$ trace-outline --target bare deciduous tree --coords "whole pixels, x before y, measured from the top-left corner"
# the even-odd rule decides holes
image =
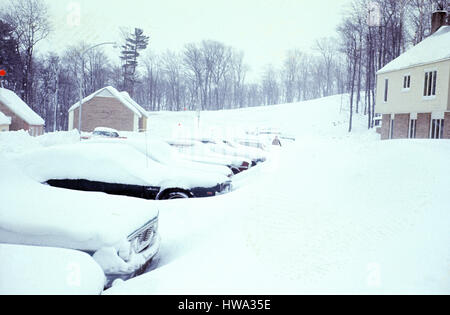
[[[1,17],[13,26],[15,36],[19,43],[19,51],[24,64],[22,86],[22,98],[33,107],[33,94],[34,58],[34,51],[36,44],[43,40],[49,35],[51,27],[50,26],[48,9],[45,3],[41,0],[12,0],[6,8],[5,12]]]

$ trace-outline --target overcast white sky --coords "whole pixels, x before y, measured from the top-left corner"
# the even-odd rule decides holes
[[[61,51],[70,44],[75,44],[81,40],[94,44],[106,41],[115,41],[120,39],[119,27],[141,27],[150,37],[149,49],[158,53],[170,49],[179,51],[186,43],[200,41],[204,39],[214,39],[244,51],[246,61],[250,66],[254,76],[262,70],[263,66],[270,63],[278,66],[287,50],[295,48],[306,50],[311,48],[316,38],[336,35],[336,25],[340,22],[342,14],[350,0],[126,0],[45,0],[50,6],[54,31],[49,39],[41,44],[41,48]],[[80,11],[79,19],[77,15],[78,7]]]

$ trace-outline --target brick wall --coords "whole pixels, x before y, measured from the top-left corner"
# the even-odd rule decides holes
[[[450,113],[446,112],[444,118],[444,127],[443,138],[448,139],[450,139]]]
[[[103,97],[95,97],[82,105],[82,130],[86,132],[92,132],[97,127],[104,127],[113,128],[120,131],[134,131],[134,112],[132,111],[115,98]],[[78,128],[79,109],[78,108],[74,110],[74,116],[73,120],[74,124],[74,128]]]
[[[408,138],[408,134],[409,126],[410,115],[408,114],[395,114],[394,124],[394,128],[393,139],[401,139]]]
[[[22,129],[28,131],[29,129],[29,125],[6,106],[2,103],[0,101],[0,111],[2,112],[7,116],[11,117],[11,124],[9,128],[9,130],[13,131],[22,130]]]
[[[33,131],[31,130],[34,130],[34,136],[39,136],[43,134],[44,132],[44,128],[43,126],[35,125],[31,125],[29,126],[30,132],[28,132],[32,135],[33,135]]]
[[[145,131],[147,131],[148,122],[148,118],[144,116],[142,116],[139,120],[139,130],[140,132]]]
[[[382,116],[381,136],[381,140],[385,140],[389,139],[390,118],[392,116],[389,114],[385,114],[383,115]]]
[[[422,113],[417,115],[416,132],[416,138],[423,139],[428,139],[430,135],[430,133],[431,113]]]

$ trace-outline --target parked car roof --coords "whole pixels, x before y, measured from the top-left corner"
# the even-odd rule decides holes
[[[197,140],[189,139],[172,139],[167,141],[168,143],[178,148],[184,158],[188,158],[191,160],[202,162],[204,160],[214,159],[218,161],[224,162],[229,165],[240,166],[244,162],[251,163],[248,158],[225,153],[217,152],[211,150],[211,144],[205,144]]]

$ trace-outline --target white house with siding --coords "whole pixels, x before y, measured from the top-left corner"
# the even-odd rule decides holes
[[[450,138],[450,27],[447,22],[448,18],[446,10],[433,13],[433,25],[434,33],[417,45],[413,47],[378,71],[377,76],[376,113],[382,114],[381,139],[411,138]]]

